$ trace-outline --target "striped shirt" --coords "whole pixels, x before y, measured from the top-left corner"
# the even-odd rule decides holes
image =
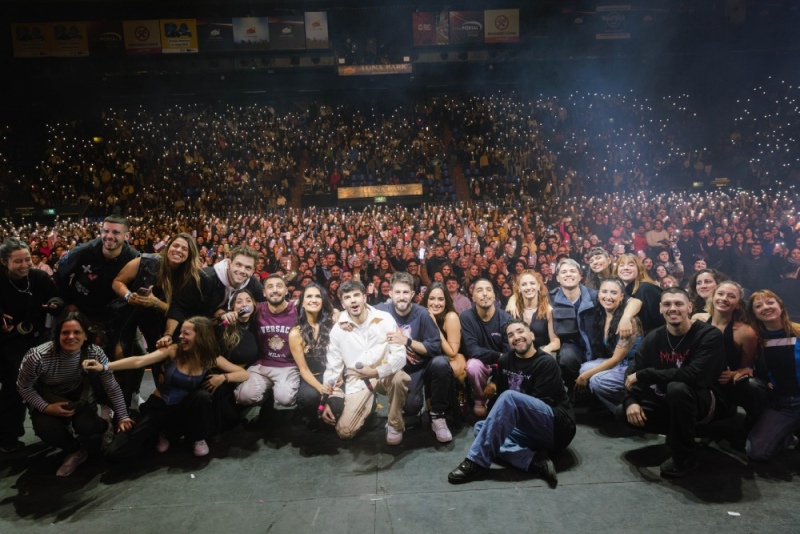
[[[80,352],[68,353],[57,350],[53,342],[48,342],[32,348],[24,355],[17,381],[17,388],[21,397],[31,408],[43,412],[49,403],[42,397],[37,388],[37,384],[42,384],[56,394],[65,395],[81,388],[83,384],[83,372],[80,361]],[[100,374],[103,387],[111,403],[118,420],[129,418],[123,395],[119,386],[111,373],[105,372]],[[109,362],[101,347],[91,344],[88,349],[88,357],[104,364]]]

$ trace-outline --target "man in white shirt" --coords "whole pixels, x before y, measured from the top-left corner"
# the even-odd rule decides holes
[[[389,403],[389,409],[386,438],[387,444],[396,445],[402,442],[404,428],[403,413],[410,377],[402,370],[406,363],[406,348],[397,342],[403,334],[399,330],[397,324],[390,314],[368,306],[365,288],[359,280],[349,280],[340,286],[338,293],[344,309],[331,332],[327,355],[327,367],[323,377],[323,383],[328,391],[332,389],[328,384],[335,383],[344,370],[345,392],[338,390],[332,393],[332,397],[344,397],[344,407],[341,414],[335,415],[331,408],[330,399],[323,412],[323,421],[335,426],[338,436],[343,439],[352,439],[358,432],[373,409],[374,388],[385,390]]]

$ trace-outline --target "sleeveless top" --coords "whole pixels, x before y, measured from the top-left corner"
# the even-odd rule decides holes
[[[530,323],[530,328],[534,335],[534,346],[537,348],[541,347],[550,343],[548,323],[547,318],[539,319],[536,311],[535,310]]]
[[[168,405],[176,405],[182,402],[188,395],[192,391],[200,387],[207,374],[207,369],[200,375],[188,375],[177,369],[177,359],[170,359],[164,367],[163,376],[158,385],[158,390],[163,401]]]
[[[742,355],[741,354],[741,349],[734,343],[733,328],[733,321],[730,321],[723,331],[723,345],[725,353],[726,363],[729,370],[735,370],[740,368]],[[712,320],[710,316],[706,323],[711,324]]]

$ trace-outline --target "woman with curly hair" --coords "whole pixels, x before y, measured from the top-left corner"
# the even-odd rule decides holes
[[[719,284],[729,278],[723,273],[714,269],[702,269],[697,271],[691,276],[686,288],[691,300],[693,307],[695,313],[705,312],[709,299],[714,293]]]
[[[597,356],[581,365],[580,373],[576,381],[576,387],[587,387],[607,407],[613,412],[622,401],[624,389],[625,372],[643,336],[642,327],[638,317],[632,320],[632,334],[622,338],[617,332],[628,299],[625,284],[617,278],[609,278],[602,281],[598,290],[594,334],[592,341],[592,354]]]
[[[554,331],[552,315],[552,307],[549,301],[547,289],[539,272],[529,269],[522,272],[514,286],[513,294],[509,300],[506,310],[512,317],[522,319],[530,328],[534,335],[534,343],[535,347],[554,355],[560,348],[562,343]]]
[[[331,392],[331,387],[322,383],[322,376],[325,370],[330,332],[338,316],[338,311],[333,306],[324,288],[316,283],[310,283],[304,287],[298,302],[298,324],[289,332],[289,344],[292,355],[302,378],[297,395],[298,409],[307,414],[313,414],[320,404],[321,395]]]

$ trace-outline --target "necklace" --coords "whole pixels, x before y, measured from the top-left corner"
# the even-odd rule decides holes
[[[673,347],[670,339],[670,335],[668,331],[667,334],[667,341],[669,346],[671,350],[671,355],[673,358],[678,356],[677,350],[684,339],[688,333],[688,330],[681,338],[675,346]]]
[[[9,283],[20,293],[31,295],[33,294],[30,290],[30,284],[29,275],[26,275],[26,280],[27,284],[25,288],[21,289],[15,285],[11,278],[12,277],[8,277]]]

